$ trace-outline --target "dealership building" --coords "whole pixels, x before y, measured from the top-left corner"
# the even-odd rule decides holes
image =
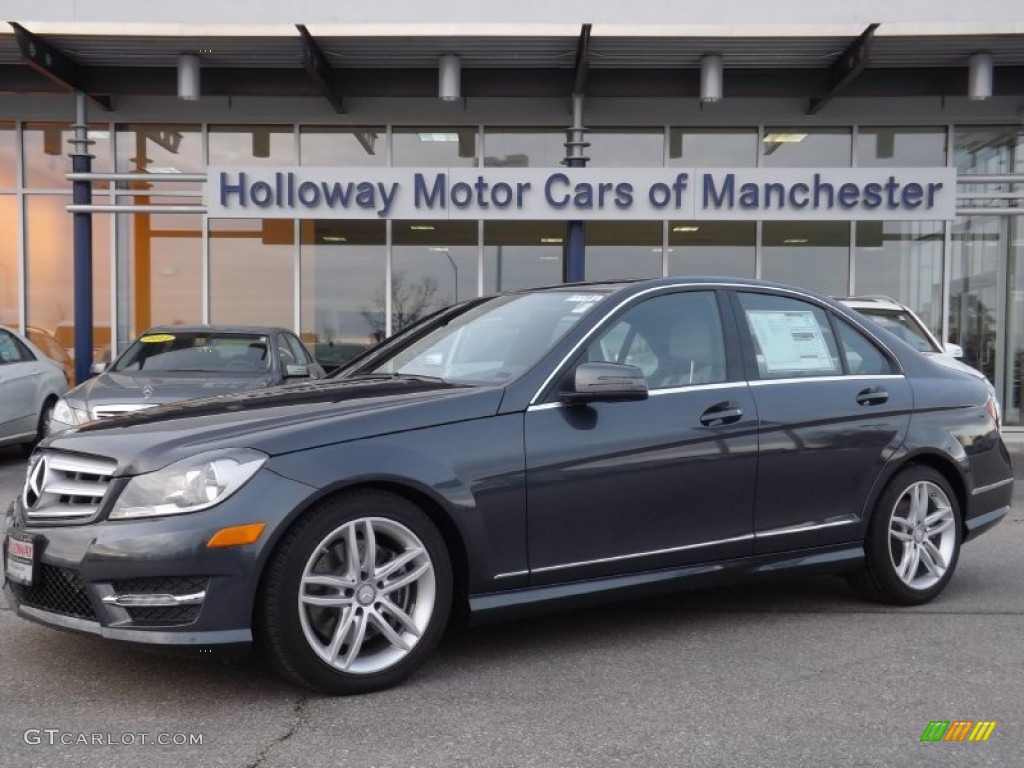
[[[1024,361],[1024,6],[1017,0],[949,0],[679,3],[668,0],[571,0],[506,4],[403,0],[354,7],[329,0],[147,3],[7,0],[0,54],[0,324],[48,333],[82,359],[107,356],[153,325],[209,322],[279,325],[296,329],[308,343],[365,345],[446,304],[486,293],[563,281],[682,275],[728,275],[794,283],[832,296],[887,295],[910,306],[939,337],[955,343],[997,386],[1008,426],[1024,424],[1020,383]]]

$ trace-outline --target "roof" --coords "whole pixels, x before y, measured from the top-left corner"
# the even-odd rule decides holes
[[[177,334],[192,333],[200,334],[205,333],[224,333],[268,335],[279,332],[291,332],[290,330],[277,326],[224,325],[172,325],[156,326],[139,335],[144,336],[157,333]]]

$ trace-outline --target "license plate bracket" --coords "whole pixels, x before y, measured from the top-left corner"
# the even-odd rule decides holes
[[[25,586],[31,586],[38,581],[38,572],[39,548],[37,544],[37,537],[30,534],[18,533],[8,533],[5,549],[5,575],[8,580]]]

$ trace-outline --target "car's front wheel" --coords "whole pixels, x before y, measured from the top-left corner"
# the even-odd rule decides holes
[[[890,481],[877,502],[865,542],[866,558],[863,567],[849,578],[852,584],[865,597],[890,604],[911,605],[925,603],[938,595],[950,580],[957,563],[960,549],[962,519],[956,495],[943,475],[931,467],[915,465],[901,471]]]
[[[296,523],[279,545],[268,566],[262,592],[261,632],[275,667],[298,684],[329,694],[352,694],[384,689],[399,683],[424,662],[444,631],[452,600],[452,571],[446,545],[432,522],[415,504],[395,494],[377,491],[358,491],[326,500]]]

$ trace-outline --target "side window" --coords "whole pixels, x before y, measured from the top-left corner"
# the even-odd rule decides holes
[[[726,380],[726,357],[724,340],[717,302],[713,291],[673,293],[648,299],[629,309],[588,346],[584,360],[637,365],[644,373],[651,389],[669,388],[694,384],[718,383]]]
[[[296,363],[306,365],[311,364],[312,360],[307,350],[297,337],[290,334],[284,334],[283,338],[295,359]]]
[[[892,367],[886,356],[867,338],[861,333],[839,318],[834,318],[849,373],[853,375],[883,375],[892,373]]]
[[[0,364],[14,363],[35,360],[34,355],[15,337],[7,331],[0,330]]]
[[[803,301],[774,295],[753,293],[738,293],[739,299],[753,343],[759,378],[768,379],[841,375],[844,371],[825,310]]]

